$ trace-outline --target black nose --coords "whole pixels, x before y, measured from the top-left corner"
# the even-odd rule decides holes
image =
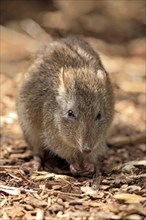
[[[82,149],[82,151],[86,153],[90,153],[91,152],[91,148],[87,145],[84,145]]]

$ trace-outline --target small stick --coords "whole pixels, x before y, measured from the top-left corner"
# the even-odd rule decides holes
[[[141,143],[145,143],[146,141],[146,133],[144,132],[139,134],[132,136],[134,135],[126,137],[124,136],[120,137],[116,137],[109,139],[108,144],[112,146],[120,147],[124,145],[131,145]]]

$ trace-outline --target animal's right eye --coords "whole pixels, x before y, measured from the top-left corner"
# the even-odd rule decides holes
[[[68,110],[68,117],[73,118],[75,118],[75,115],[73,111],[72,110]]]
[[[101,112],[98,112],[98,113],[95,119],[97,121],[101,119]]]

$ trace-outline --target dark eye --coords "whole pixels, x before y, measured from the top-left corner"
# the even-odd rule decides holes
[[[68,117],[70,117],[74,118],[75,116],[72,110],[68,110]]]
[[[98,112],[98,113],[95,120],[100,120],[101,118],[101,112]]]

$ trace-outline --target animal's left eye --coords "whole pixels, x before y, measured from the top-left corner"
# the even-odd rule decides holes
[[[72,110],[68,110],[68,117],[70,117],[74,118],[75,116],[73,111]]]
[[[95,120],[100,120],[101,118],[101,112],[98,112],[97,116],[96,116]]]

